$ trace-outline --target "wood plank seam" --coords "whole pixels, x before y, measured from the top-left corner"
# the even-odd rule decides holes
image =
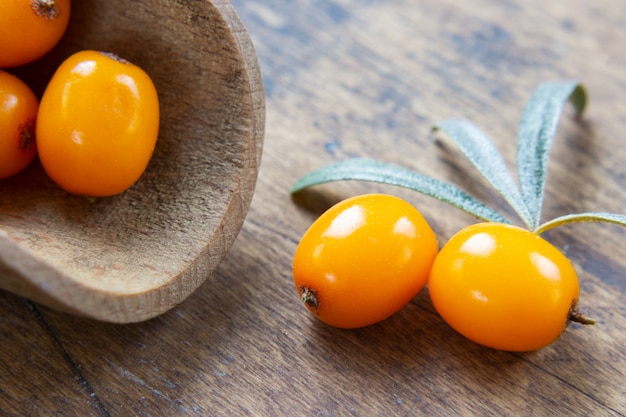
[[[80,370],[80,367],[64,346],[54,330],[48,323],[37,305],[31,301],[24,299],[36,320],[50,337],[53,343],[59,350],[62,356],[76,376],[80,386],[86,391],[93,405],[93,410],[103,417],[111,417],[111,415],[96,394],[93,386]]]

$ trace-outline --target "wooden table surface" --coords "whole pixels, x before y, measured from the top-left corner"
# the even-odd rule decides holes
[[[581,309],[599,322],[593,327],[572,326],[554,345],[531,353],[508,353],[483,348],[459,336],[436,315],[425,289],[397,315],[379,324],[356,330],[338,330],[319,323],[300,303],[292,283],[291,260],[299,238],[322,210],[348,196],[369,192],[387,192],[408,199],[427,217],[442,243],[474,219],[433,199],[395,187],[355,182],[335,183],[317,187],[294,201],[287,190],[300,175],[328,163],[354,156],[375,158],[403,165],[457,184],[499,209],[506,206],[454,149],[439,146],[430,134],[431,124],[450,117],[466,117],[492,136],[513,170],[517,124],[525,101],[540,81],[577,78],[587,86],[592,100],[583,123],[573,121],[571,108],[565,110],[553,148],[543,217],[583,211],[626,212],[626,157],[624,129],[626,125],[626,11],[621,0],[551,2],[538,0],[478,0],[466,3],[455,0],[233,0],[234,5],[254,41],[264,78],[267,106],[264,156],[252,207],[236,242],[217,270],[184,304],[149,322],[127,325],[105,324],[58,313],[6,292],[0,292],[0,415],[57,416],[367,416],[501,416],[626,416],[626,230],[616,225],[570,225],[544,235],[572,259],[581,280]]]

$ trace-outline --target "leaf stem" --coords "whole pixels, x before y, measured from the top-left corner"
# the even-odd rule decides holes
[[[626,226],[626,215],[610,213],[581,213],[579,214],[571,214],[559,217],[556,218],[544,223],[535,229],[534,232],[538,235],[556,227],[568,224],[587,222],[601,222],[617,224],[622,226]]]

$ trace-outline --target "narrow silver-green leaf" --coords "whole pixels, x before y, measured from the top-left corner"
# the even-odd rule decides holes
[[[559,217],[544,223],[534,230],[536,234],[540,234],[555,227],[573,223],[590,222],[602,222],[618,224],[622,226],[626,226],[626,215],[610,213],[583,213],[579,214],[571,214]]]
[[[541,84],[536,89],[525,107],[520,124],[517,142],[517,165],[521,194],[530,213],[531,229],[537,228],[540,222],[549,157],[552,142],[564,104],[570,99],[579,115],[583,112],[587,104],[587,95],[583,86],[574,80],[566,82],[549,82]]]
[[[489,183],[495,188],[514,209],[523,221],[530,227],[530,214],[517,185],[510,173],[503,158],[490,139],[472,123],[466,120],[458,119],[450,119],[434,125],[434,130],[440,130],[449,136]]]
[[[505,223],[512,223],[499,213],[453,185],[396,165],[368,159],[355,158],[338,162],[321,168],[305,175],[295,183],[290,192],[294,193],[308,187],[334,181],[349,180],[376,182],[404,187],[438,199],[459,208],[476,217],[483,220]]]

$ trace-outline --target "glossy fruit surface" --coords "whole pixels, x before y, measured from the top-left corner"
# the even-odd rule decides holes
[[[355,328],[369,325],[385,319],[398,311],[412,299],[424,286],[438,249],[436,236],[423,216],[409,203],[394,196],[379,194],[368,194],[347,199],[330,208],[315,221],[301,239],[294,256],[293,271],[295,286],[309,310],[325,323],[342,328]]]
[[[1,0],[0,5],[0,68],[4,68],[17,66],[32,62],[45,54],[57,44],[65,32],[69,22],[70,12],[70,0]]]
[[[139,179],[149,163],[157,140],[159,125],[159,104],[156,90],[149,76],[140,68],[113,55],[94,51],[82,51],[71,56],[59,67],[47,87],[41,101],[37,123],[37,137],[40,159],[47,174],[64,189],[71,193],[95,197],[111,196],[128,189]]]
[[[7,72],[0,70],[0,180],[14,175],[26,168],[34,158],[36,154],[35,127],[38,107],[39,103],[35,95],[29,87],[17,77]]]
[[[572,305],[576,305],[579,295],[579,284],[576,272],[567,258],[551,244],[532,232],[513,226],[496,223],[481,223],[464,228],[444,245],[433,265],[428,284],[430,296],[434,306],[445,321],[458,332],[477,343],[496,349],[508,351],[530,351],[549,345],[559,337],[565,328]]]

